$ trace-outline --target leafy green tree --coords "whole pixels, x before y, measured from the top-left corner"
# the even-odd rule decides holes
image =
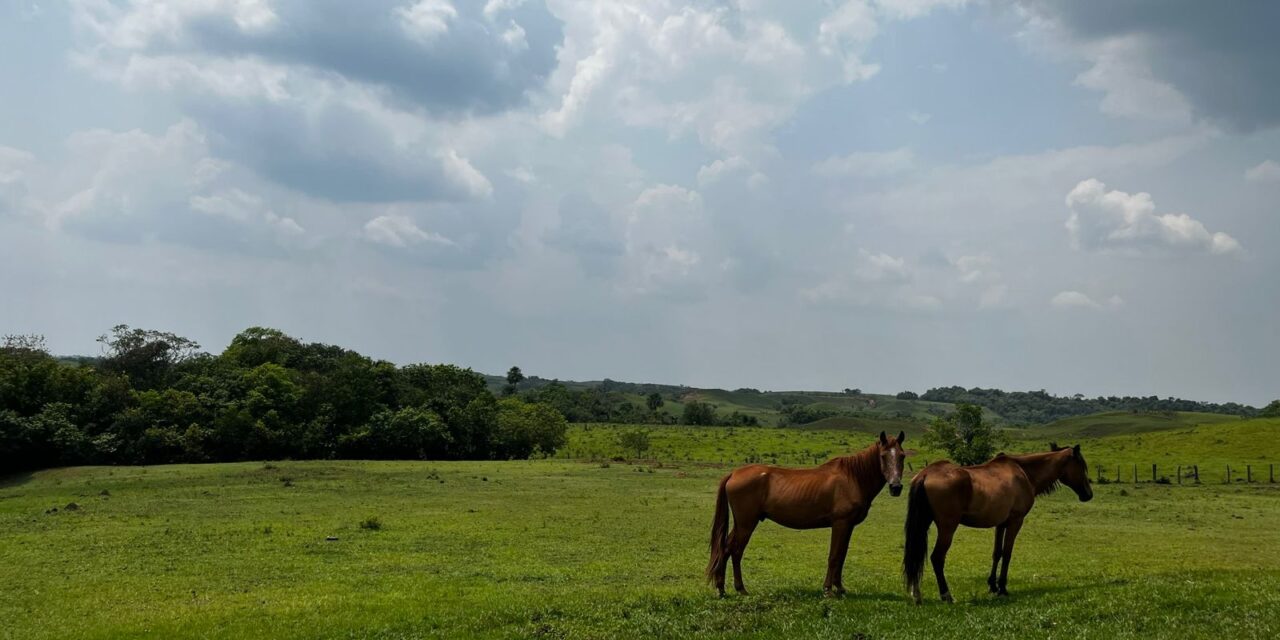
[[[708,426],[716,424],[716,415],[715,406],[708,403],[704,403],[695,400],[691,400],[685,403],[682,414],[681,423],[688,425],[703,425]]]
[[[1280,417],[1280,399],[1274,400],[1261,410],[1258,414],[1262,417]]]
[[[498,403],[497,420],[492,442],[495,458],[524,459],[536,454],[550,455],[566,443],[567,424],[564,417],[550,405],[543,403],[530,403],[514,398],[505,398]]]
[[[664,404],[664,400],[660,393],[656,392],[651,392],[646,399],[646,405],[651,412],[660,409]]]
[[[240,367],[252,368],[267,363],[295,366],[303,351],[303,347],[299,341],[276,329],[261,327],[252,327],[237,334],[222,355],[222,358],[231,362]]]
[[[651,447],[650,437],[648,431],[639,429],[621,431],[618,435],[618,442],[621,448],[627,451],[635,453],[635,457],[639,458]]]
[[[958,464],[967,465],[979,464],[991,458],[1003,443],[1004,438],[983,420],[981,407],[971,404],[961,403],[956,406],[956,411],[945,417],[936,418],[931,426],[926,430],[923,440],[925,445],[947,451],[951,459]]]
[[[113,327],[110,333],[100,336],[97,341],[102,344],[106,352],[101,364],[104,369],[128,376],[132,387],[140,389],[153,389],[165,386],[172,382],[172,376],[177,365],[195,355],[201,347],[196,342],[172,333],[134,328],[122,324]]]
[[[919,398],[918,394],[912,391],[903,391],[896,394],[895,398],[902,400],[915,400]]]
[[[368,424],[353,433],[343,436],[340,450],[346,455],[376,459],[437,459],[450,457],[449,448],[453,441],[448,426],[438,414],[428,408],[406,407],[397,411],[383,410],[372,417]]]

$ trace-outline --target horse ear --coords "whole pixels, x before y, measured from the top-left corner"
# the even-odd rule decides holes
[[[887,445],[887,437],[886,433],[882,430],[879,435],[879,441],[882,445],[883,444]]]
[[[1059,448],[1056,442],[1050,442],[1049,444],[1051,451],[1055,451],[1059,450]]]
[[[899,444],[904,443],[906,438],[905,434],[905,431],[900,431],[897,438]]]
[[[1081,449],[1079,444],[1075,444],[1073,448],[1073,452],[1074,456],[1078,458],[1081,457]]]

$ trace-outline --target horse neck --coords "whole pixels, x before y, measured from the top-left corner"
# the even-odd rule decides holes
[[[1062,455],[1055,451],[1014,456],[1013,458],[1023,469],[1035,488],[1037,495],[1047,492],[1059,481],[1061,475],[1062,467],[1066,460]]]
[[[852,455],[841,458],[842,466],[845,472],[861,486],[870,490],[873,497],[885,486],[886,482],[879,465],[879,444],[873,444],[862,451]]]

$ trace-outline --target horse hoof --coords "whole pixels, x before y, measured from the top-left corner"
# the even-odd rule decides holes
[[[997,596],[1003,597],[1007,597],[1011,594],[1005,589],[1002,588],[997,591]]]
[[[941,601],[948,603],[953,603],[954,601],[952,596],[949,592],[941,595]]]

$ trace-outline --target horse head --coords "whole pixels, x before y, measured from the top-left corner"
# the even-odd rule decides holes
[[[1081,502],[1087,502],[1094,497],[1088,472],[1087,464],[1081,452],[1080,445],[1076,444],[1072,447],[1060,447],[1055,443],[1050,443],[1051,450],[1055,452],[1070,450],[1070,456],[1062,468],[1058,478],[1061,483],[1071,488],[1077,495]]]
[[[880,470],[890,489],[890,495],[896,497],[902,493],[902,475],[906,456],[902,444],[905,440],[905,432],[901,431],[896,438],[888,437],[883,430],[879,435],[879,448]]]

